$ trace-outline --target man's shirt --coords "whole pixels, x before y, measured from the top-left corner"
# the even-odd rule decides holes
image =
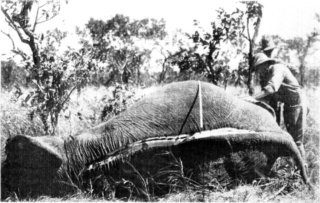
[[[272,65],[266,70],[262,71],[260,74],[260,83],[263,90],[267,92],[272,94],[277,100],[289,105],[296,105],[300,104],[301,100],[300,93],[300,88],[299,84],[297,80],[291,72],[285,65],[280,63],[275,63],[277,64]]]

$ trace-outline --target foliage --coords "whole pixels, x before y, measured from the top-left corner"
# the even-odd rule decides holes
[[[288,49],[295,50],[299,63],[300,83],[303,87],[305,85],[306,81],[306,68],[305,61],[308,54],[313,45],[316,41],[319,41],[319,32],[315,30],[308,35],[306,39],[304,39],[300,37],[296,37],[292,39],[286,40],[286,43],[288,47]]]
[[[156,61],[161,66],[161,71],[157,79],[159,83],[172,81],[176,79],[178,74],[177,73],[172,67],[176,66],[178,61],[182,60],[182,57],[189,54],[190,50],[192,50],[193,44],[192,46],[192,42],[189,38],[188,35],[180,30],[177,30],[174,34],[170,35],[167,35],[166,39],[156,41],[156,48],[159,53],[160,51],[160,53],[162,57]]]
[[[58,49],[62,40],[66,37],[66,33],[58,30],[49,31],[45,34],[37,35],[36,30],[37,25],[48,21],[57,16],[60,10],[61,2],[57,0],[51,1],[44,2],[36,1],[20,1],[18,2],[6,1],[3,8],[1,7],[3,13],[5,14],[6,20],[10,27],[14,29],[22,42],[27,44],[30,48],[32,52],[32,60],[25,55],[22,56],[26,59],[25,68],[29,73],[30,79],[33,83],[34,90],[31,91],[25,102],[32,108],[31,117],[31,121],[35,113],[39,114],[44,126],[45,133],[54,135],[60,113],[69,99],[73,91],[77,88],[79,89],[86,79],[87,72],[83,66],[83,60],[78,51],[70,50],[62,56],[57,56]],[[75,63],[75,69],[70,69],[70,63]],[[31,12],[35,12],[35,17],[31,20]]]
[[[241,20],[243,15],[242,13],[236,13],[228,14],[224,9],[220,9],[216,12],[218,13],[217,20],[212,23],[212,33],[206,33],[201,36],[197,30],[192,37],[193,41],[197,44],[197,52],[184,58],[184,59],[178,63],[182,72],[190,68],[197,71],[201,73],[204,72],[205,74],[212,83],[216,84],[230,74],[230,66],[228,65],[230,54],[225,50],[223,50],[223,47],[228,46],[235,46],[239,45],[237,52],[240,51],[240,47],[243,46],[243,41],[241,38],[241,34],[244,28]]]
[[[14,61],[12,60],[8,60],[10,61],[1,61],[1,87],[7,87],[11,85],[12,85],[13,81],[11,80],[13,79],[12,75],[14,68],[15,70],[16,65]]]
[[[39,70],[41,61],[39,52],[39,48],[37,42],[39,37],[35,33],[37,25],[48,21],[59,15],[61,3],[60,0],[49,0],[43,3],[39,1],[27,1],[29,0],[16,1],[6,0],[2,6],[1,4],[1,9],[4,15],[5,15],[5,19],[8,24],[18,35],[21,41],[29,46],[32,52],[32,58],[35,68]],[[35,17],[31,19],[31,12],[35,12]],[[21,50],[17,50],[19,54]]]
[[[60,112],[65,108],[65,104],[69,101],[71,94],[77,89],[81,88],[84,84],[87,78],[87,71],[86,66],[83,66],[83,61],[84,59],[79,51],[73,50],[68,50],[61,56],[57,56],[57,48],[61,45],[61,40],[66,37],[66,33],[59,31],[57,29],[51,32],[48,31],[46,35],[46,40],[40,41],[41,51],[41,68],[37,69],[34,65],[29,69],[33,74],[34,91],[31,91],[25,102],[33,108],[31,115],[39,114],[41,118],[47,133],[54,135],[59,118]]]
[[[135,94],[134,90],[127,85],[124,85],[116,84],[114,90],[112,91],[112,95],[113,97],[107,100],[101,114],[101,120],[105,121],[119,114],[125,110],[126,110],[128,106],[134,102],[133,98]]]
[[[261,19],[263,14],[262,11],[263,6],[259,2],[253,1],[243,1],[242,3],[246,5],[246,9],[245,13],[246,17],[246,28],[247,34],[243,36],[247,39],[247,40],[249,44],[249,49],[247,53],[248,61],[248,79],[247,83],[249,90],[249,94],[253,94],[254,90],[252,86],[252,80],[253,58],[255,42],[255,41],[258,35]],[[252,34],[252,30],[253,28],[253,32]]]
[[[245,78],[247,79],[247,83],[251,89],[251,72],[255,40],[258,34],[259,27],[262,16],[262,5],[256,2],[241,2],[247,7],[243,10],[238,8],[234,11],[230,13],[221,8],[217,12],[217,17],[216,21],[212,22],[212,29],[211,33],[206,32],[204,33],[197,31],[189,37],[194,41],[195,45],[186,51],[179,53],[181,57],[176,60],[176,63],[179,67],[181,72],[184,73],[188,72],[202,74],[213,84],[226,86],[232,79],[235,84],[242,84]],[[235,69],[230,67],[230,58],[234,58],[240,55],[242,56],[240,66]],[[249,66],[244,66],[243,60],[247,62]],[[248,52],[242,50],[249,46]],[[251,32],[253,28],[253,35]]]
[[[20,50],[15,50],[15,53],[19,53],[26,61],[26,69],[29,73],[30,77],[34,84],[35,90],[28,96],[26,103],[31,98],[32,98],[29,103],[35,108],[31,114],[35,112],[40,113],[42,119],[45,127],[45,131],[48,132],[49,124],[47,123],[48,117],[51,117],[51,125],[52,129],[50,133],[54,133],[54,128],[58,121],[57,116],[68,98],[69,92],[67,92],[69,81],[63,81],[63,76],[66,69],[64,59],[55,59],[55,53],[57,50],[54,44],[60,45],[61,40],[66,36],[66,33],[62,33],[57,30],[50,32],[48,31],[46,35],[46,42],[44,43],[44,36],[43,34],[39,36],[35,34],[36,26],[53,18],[59,13],[60,7],[60,1],[48,1],[40,5],[40,1],[21,1],[17,2],[7,1],[5,3],[1,8],[10,27],[11,27],[16,31],[22,42],[28,44],[32,52],[32,62],[27,55]],[[35,19],[31,20],[31,11],[35,12]],[[33,9],[33,5],[36,5],[35,10]],[[45,47],[40,47],[42,44],[43,43]]]
[[[315,69],[308,68],[308,64],[306,62],[306,58],[314,53],[318,50],[315,45],[319,40],[319,31],[315,30],[310,33],[305,37],[296,37],[289,39],[284,39],[277,35],[265,35],[261,38],[267,38],[272,41],[273,41],[277,49],[277,50],[273,57],[282,61],[288,67],[298,80],[302,86],[307,85],[318,85],[319,76],[319,71]]]
[[[316,21],[313,30],[304,37],[296,37],[289,39],[284,39],[279,36],[269,36],[275,43],[276,46],[280,49],[277,55],[280,59],[290,64],[287,64],[290,69],[295,75],[300,82],[302,86],[306,85],[308,83],[307,76],[309,76],[306,62],[306,58],[311,55],[318,50],[315,45],[320,39],[319,37],[320,33],[319,27],[320,23],[319,13],[315,15]],[[292,66],[292,62],[295,58],[298,62],[296,67]],[[316,82],[312,84],[318,84]],[[293,57],[291,56],[293,52]]]
[[[91,19],[86,26],[89,31],[93,41],[92,58],[100,62],[108,64],[102,68],[110,74],[109,79],[104,84],[109,86],[110,82],[141,84],[141,71],[142,67],[149,59],[152,49],[152,40],[158,39],[163,39],[166,34],[165,29],[165,24],[163,20],[159,21],[152,19],[135,20],[133,21],[128,17],[121,15],[116,15],[116,16],[105,22],[101,20],[97,20]],[[96,67],[100,72],[100,68]]]

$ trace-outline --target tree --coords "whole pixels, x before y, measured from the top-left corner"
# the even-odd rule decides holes
[[[249,64],[248,73],[248,79],[247,84],[249,89],[249,93],[251,96],[254,92],[252,85],[252,78],[253,62],[254,64],[253,58],[255,43],[256,38],[257,38],[260,26],[261,19],[263,14],[262,11],[263,5],[255,1],[243,1],[243,2],[246,6],[246,10],[244,14],[245,14],[246,34],[243,34],[244,38],[248,41],[249,45],[248,58],[248,66]],[[253,29],[253,33],[251,32]]]
[[[243,83],[237,80],[247,78],[247,84],[249,88],[249,93],[253,94],[252,81],[252,77],[253,55],[255,47],[255,42],[259,29],[262,16],[262,5],[257,2],[247,1],[249,2],[240,2],[246,7],[242,10],[238,8],[234,11],[230,13],[221,8],[217,10],[217,18],[212,24],[212,29],[211,33],[201,31],[200,29],[190,36],[195,44],[194,51],[191,50],[189,54],[184,57],[178,64],[182,72],[184,72],[192,70],[193,72],[202,73],[206,76],[211,83],[218,85],[222,84],[225,88],[232,79],[235,84],[241,84]],[[230,67],[231,58],[238,58],[239,54],[242,58],[238,69],[234,69]],[[248,64],[246,69],[243,62],[245,60]],[[248,51],[243,51],[247,48],[248,46]]]
[[[306,39],[304,39],[301,37],[296,37],[292,39],[286,40],[286,43],[289,49],[297,51],[296,52],[296,54],[299,61],[299,67],[300,81],[300,85],[304,86],[305,84],[306,66],[305,61],[308,54],[310,54],[310,51],[313,45],[316,41],[319,41],[319,32],[315,31],[314,31],[307,35]]]
[[[80,52],[76,50],[70,50],[61,56],[57,55],[57,49],[60,45],[61,41],[66,37],[66,33],[57,30],[49,31],[43,34],[37,34],[36,29],[39,24],[44,23],[54,18],[59,14],[61,3],[59,0],[49,0],[44,2],[36,1],[19,1],[17,2],[8,0],[0,7],[5,16],[5,20],[11,28],[15,30],[21,41],[29,46],[32,54],[32,60],[27,61],[25,69],[30,73],[30,81],[32,81],[32,90],[25,100],[25,105],[30,105],[31,109],[30,116],[32,120],[35,114],[39,115],[44,125],[45,131],[48,134],[54,135],[57,124],[59,119],[59,115],[68,102],[73,91],[86,80],[87,71],[82,68],[78,69],[83,59]],[[28,55],[18,50],[23,57],[28,60]],[[75,63],[76,69],[70,69],[70,63]],[[33,18],[30,16],[36,16]]]
[[[103,67],[110,75],[108,80],[103,84],[107,85],[111,82],[116,81],[128,84],[130,81],[135,84],[140,84],[141,68],[149,58],[153,47],[153,39],[163,39],[166,34],[165,29],[165,22],[162,20],[158,21],[154,19],[131,20],[127,17],[122,15],[116,15],[116,16],[104,22],[105,21],[91,19],[86,26],[90,33],[93,41],[93,59],[107,63],[107,67]]]
[[[50,20],[57,16],[59,13],[61,4],[59,0],[49,0],[42,4],[40,4],[40,1],[28,1],[30,0],[17,1],[5,0],[4,4],[0,7],[2,11],[5,16],[5,20],[12,29],[18,34],[20,41],[28,45],[32,53],[32,57],[35,69],[39,69],[41,61],[38,44],[39,37],[35,33],[37,26]],[[31,18],[31,12],[34,6],[36,11],[34,19]],[[12,47],[15,48],[15,45]]]
[[[315,26],[312,32],[311,32],[305,37],[295,37],[291,39],[284,39],[277,35],[263,36],[263,37],[271,39],[279,50],[277,53],[276,57],[280,59],[287,64],[286,64],[291,71],[297,78],[302,86],[304,86],[306,82],[306,73],[307,75],[306,60],[307,56],[312,54],[312,51],[317,51],[317,48],[314,47],[315,43],[319,41],[319,36],[320,34],[319,27],[318,28]],[[315,18],[318,23],[317,25],[320,26],[320,18],[319,14],[315,14]],[[294,58],[296,58],[298,62],[298,66],[292,65],[292,63]]]
[[[200,26],[198,31],[191,35],[189,35],[190,39],[194,42],[194,46],[185,51],[183,55],[177,63],[180,69],[181,73],[190,73],[194,72],[198,74],[202,74],[212,83],[218,85],[221,80],[227,81],[223,79],[229,72],[229,65],[228,67],[229,58],[224,56],[229,54],[226,47],[230,48],[232,46],[236,44],[241,44],[243,40],[239,39],[240,33],[240,28],[242,25],[240,24],[241,16],[236,13],[229,14],[223,9],[217,10],[218,14],[216,21],[212,23],[212,33],[202,32]],[[198,21],[195,21],[196,26]]]
[[[87,64],[85,63],[86,57],[81,50],[68,49],[65,53],[58,55],[57,53],[62,41],[66,36],[66,33],[56,29],[52,31],[47,31],[46,37],[39,41],[39,45],[41,57],[40,69],[36,72],[38,80],[32,80],[34,87],[24,102],[32,108],[30,115],[32,120],[35,114],[39,115],[44,125],[44,129],[47,134],[55,135],[56,127],[58,123],[60,114],[66,106],[72,93],[77,89],[83,87],[83,83],[87,80],[88,74]]]
[[[161,55],[162,57],[157,60],[157,61],[161,67],[161,71],[158,78],[157,79],[158,83],[160,83],[174,80],[176,76],[175,72],[172,67],[176,65],[178,61],[181,61],[184,56],[185,55],[189,53],[187,52],[193,49],[193,45],[191,40],[189,39],[188,35],[180,30],[177,30],[174,34],[170,35],[166,35],[168,36],[164,39],[161,39],[156,42],[156,46],[157,50]]]
[[[243,34],[245,27],[243,20],[244,13],[238,9],[234,12],[230,13],[221,8],[217,11],[217,18],[212,24],[212,29],[211,33],[203,32],[199,26],[197,31],[193,35],[189,35],[195,44],[194,48],[190,50],[190,54],[187,54],[178,64],[182,73],[189,71],[204,75],[211,83],[218,85],[221,83],[226,87],[227,85],[233,77],[235,71],[230,68],[230,58],[235,58],[237,55],[242,54],[245,44],[244,43]],[[194,25],[198,26],[197,20]]]

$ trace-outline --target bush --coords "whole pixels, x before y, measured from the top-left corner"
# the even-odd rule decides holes
[[[29,75],[27,72],[26,68],[21,65],[17,65],[13,60],[10,60],[6,61],[1,61],[1,87],[3,88],[10,89],[15,86],[17,85],[25,87],[28,86],[29,80]]]

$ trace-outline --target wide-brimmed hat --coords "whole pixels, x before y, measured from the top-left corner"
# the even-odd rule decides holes
[[[275,49],[276,47],[273,41],[265,38],[262,38],[261,43],[261,50],[263,51],[267,51]]]
[[[254,55],[254,61],[253,65],[255,70],[259,65],[260,65],[266,62],[271,61],[275,61],[275,60],[267,56],[263,53],[258,53]]]

